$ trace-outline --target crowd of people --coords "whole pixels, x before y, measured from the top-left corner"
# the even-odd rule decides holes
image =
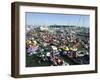
[[[88,38],[84,40],[81,40],[83,39],[77,37],[76,35],[69,33],[63,32],[59,32],[61,31],[57,32],[55,29],[53,32],[51,32],[48,30],[42,30],[44,31],[34,29],[30,31],[26,33],[26,54],[28,54],[30,56],[36,55],[38,58],[38,64],[42,64],[42,62],[48,62],[50,66],[68,65],[70,65],[70,63],[66,62],[66,60],[61,57],[64,56],[68,56],[69,58],[70,59],[74,61],[76,60],[76,62],[78,62],[77,59],[81,58],[80,59],[80,63],[79,61],[80,64],[89,63],[89,59],[85,59],[85,62],[83,57],[86,55],[88,55],[89,58],[89,40]]]

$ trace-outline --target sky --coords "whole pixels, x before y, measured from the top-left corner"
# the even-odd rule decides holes
[[[32,24],[39,25],[71,25],[80,26],[89,27],[90,23],[90,16],[89,15],[85,15],[71,14],[57,14],[43,13],[37,13],[31,12],[27,12],[25,13],[26,25],[34,25]]]

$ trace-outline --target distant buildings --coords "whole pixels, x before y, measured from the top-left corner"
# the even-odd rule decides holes
[[[53,29],[54,30],[59,31],[59,30],[63,32],[74,33],[74,34],[77,33],[75,34],[79,33],[83,34],[84,36],[84,34],[89,35],[89,27],[83,27],[70,25],[37,25],[33,24],[35,25],[26,25],[26,33],[31,30],[33,30],[37,28],[43,31],[44,30],[48,31],[48,29],[51,33]]]

